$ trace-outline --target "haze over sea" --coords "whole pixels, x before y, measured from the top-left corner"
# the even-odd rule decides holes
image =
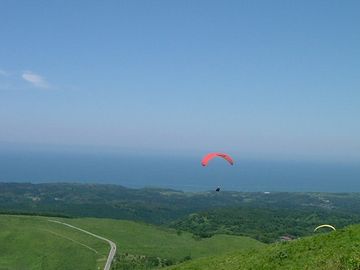
[[[223,190],[250,191],[283,191],[296,192],[311,191],[334,192],[360,192],[360,167],[358,163],[325,162],[316,161],[249,159],[240,155],[233,155],[236,162],[232,167],[220,159],[211,161],[211,165],[205,168],[200,165],[201,155],[192,153],[191,155],[151,154],[123,152],[67,151],[42,151],[31,149],[25,147],[14,149],[3,147],[0,152],[0,182],[30,182],[34,183],[53,182],[68,182],[116,184],[134,188],[151,187],[171,188],[189,191],[199,191],[212,190],[219,185]]]

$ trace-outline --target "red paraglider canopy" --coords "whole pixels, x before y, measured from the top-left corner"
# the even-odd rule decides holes
[[[234,164],[234,162],[232,158],[228,155],[223,153],[210,153],[208,154],[203,158],[201,163],[203,167],[204,166],[207,166],[209,161],[214,158],[216,157],[220,157],[226,160],[232,165]]]

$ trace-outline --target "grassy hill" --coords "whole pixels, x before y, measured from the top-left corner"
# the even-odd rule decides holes
[[[12,216],[0,215],[0,269],[17,269],[21,270],[32,269],[74,269],[75,264],[78,269],[97,269],[97,266],[103,267],[108,251],[108,245],[101,241],[84,233],[80,233],[64,226],[48,222],[46,218]]]
[[[120,220],[90,218],[70,219],[63,219],[59,218],[57,219],[100,235],[110,239],[116,243],[118,247],[118,254],[124,254],[143,255],[153,257],[158,257],[169,260],[174,263],[178,262],[187,258],[197,258],[212,255],[222,254],[236,250],[242,250],[258,248],[266,245],[251,238],[228,235],[215,235],[214,237],[205,239],[196,239],[189,233],[184,232],[180,233],[175,230],[142,223]]]
[[[356,270],[360,269],[360,225],[354,225],[338,231],[329,233],[324,233],[288,242],[283,242],[274,244],[255,250],[231,253],[231,254],[199,259],[187,262],[171,268],[173,270],[197,270],[202,269],[215,270],[256,269],[264,269],[268,270],[277,269],[320,269],[327,270]]]
[[[0,215],[0,269],[75,269],[96,269],[104,265],[109,247],[106,243],[88,235],[59,224],[48,222],[48,217]],[[218,235],[209,239],[195,240],[190,233],[178,233],[174,230],[160,228],[156,226],[128,221],[90,218],[68,219],[55,219],[71,224],[113,240],[118,245],[118,254],[124,254],[141,255],[164,258],[176,262],[186,257],[196,258],[220,254],[236,250],[262,247],[264,244],[250,238],[224,235]]]

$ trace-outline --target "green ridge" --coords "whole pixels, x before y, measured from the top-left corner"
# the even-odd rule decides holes
[[[283,242],[274,244],[255,250],[241,252],[237,252],[226,255],[198,259],[178,265],[168,269],[177,270],[197,270],[202,269],[215,270],[233,270],[248,269],[257,270],[262,269],[266,270],[281,269],[307,269],[340,270],[355,270],[360,269],[360,225],[355,225],[335,232],[323,233],[309,237],[288,242]]]

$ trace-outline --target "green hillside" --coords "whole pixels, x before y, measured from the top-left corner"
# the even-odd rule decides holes
[[[74,269],[75,264],[78,269],[97,269],[97,266],[103,267],[108,251],[108,244],[88,235],[63,226],[49,222],[44,218],[0,215],[0,269],[17,269],[21,270],[32,269]]]
[[[18,216],[0,215],[0,269],[74,269],[74,265],[79,269],[97,269],[100,265],[102,269],[109,248],[106,243],[83,233],[59,224],[48,222],[48,217]],[[125,254],[150,256],[169,260],[169,262],[174,263],[187,259],[221,254],[236,250],[261,247],[265,245],[251,238],[225,235],[217,235],[209,239],[195,240],[190,233],[179,233],[175,230],[165,229],[156,226],[128,221],[90,218],[70,219],[56,219],[105,237],[115,242],[118,248],[118,255]]]
[[[217,254],[226,252],[230,250],[236,250],[262,246],[265,245],[253,239],[246,237],[236,237],[228,235],[217,235],[211,238],[198,240],[194,239],[190,233],[178,233],[174,230],[147,224],[129,221],[91,218],[83,218],[79,219],[57,219],[85,229],[110,239],[117,244],[120,252],[127,252],[133,254],[137,254],[153,256],[160,256],[168,258],[180,259],[188,255],[195,258],[211,254]]]
[[[208,258],[202,258],[172,267],[171,270],[197,270],[202,269],[215,270],[263,269],[273,270],[274,269],[312,269],[335,270],[356,270],[360,269],[360,225],[355,225],[335,232],[325,233],[288,242],[283,242],[266,246],[260,249],[242,252],[241,251],[225,255]]]

